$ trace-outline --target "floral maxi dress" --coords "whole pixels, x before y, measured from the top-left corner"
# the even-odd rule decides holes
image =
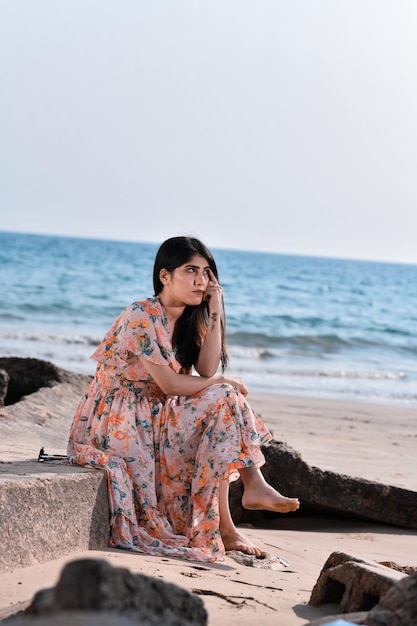
[[[218,489],[220,479],[231,479],[238,469],[263,465],[265,459],[259,447],[271,439],[269,431],[251,409],[243,395],[231,384],[215,384],[192,396],[184,397],[166,396],[153,380],[138,357],[143,357],[156,364],[167,365],[180,374],[181,367],[175,358],[167,328],[167,322],[162,305],[157,297],[131,304],[118,316],[92,356],[98,363],[95,376],[78,406],[72,424],[68,446],[68,457],[72,463],[88,467],[105,469],[107,473],[111,521],[111,546],[154,555],[173,556],[202,561],[222,560],[224,548],[219,529]]]

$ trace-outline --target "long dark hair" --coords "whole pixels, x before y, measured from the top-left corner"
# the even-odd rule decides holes
[[[177,359],[186,372],[197,362],[200,350],[207,330],[208,320],[208,305],[204,300],[200,305],[194,306],[187,305],[182,315],[176,322],[172,339],[172,343],[175,350]],[[155,295],[159,295],[163,289],[163,285],[160,279],[160,273],[163,268],[171,273],[177,268],[189,262],[193,256],[198,255],[206,259],[209,267],[218,281],[218,270],[213,256],[206,246],[198,239],[184,236],[168,238],[160,247],[155,258],[153,274],[153,280]],[[221,319],[221,334],[222,338],[221,353],[221,362],[223,372],[226,367],[228,360],[225,343],[225,315],[224,304]]]

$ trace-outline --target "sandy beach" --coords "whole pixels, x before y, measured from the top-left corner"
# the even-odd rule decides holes
[[[271,430],[276,440],[285,442],[299,452],[307,463],[325,469],[380,482],[417,491],[417,408],[403,405],[355,402],[274,395],[264,395],[259,393],[248,396],[252,405]]]
[[[283,515],[260,528],[246,527],[243,531],[272,555],[285,557],[290,563],[288,568],[276,562],[276,569],[266,569],[239,564],[228,555],[223,563],[207,564],[152,557],[113,550],[83,552],[27,568],[10,570],[0,573],[0,611],[6,612],[13,606],[24,606],[38,589],[54,586],[64,563],[77,558],[92,557],[104,558],[116,566],[159,577],[198,593],[203,600],[209,613],[209,626],[228,624],[250,625],[255,619],[262,624],[303,625],[318,617],[332,613],[332,607],[314,607],[307,605],[311,591],[328,556],[334,551],[341,551],[362,559],[394,562],[400,565],[417,566],[417,535],[414,531],[366,522],[311,518],[306,517],[301,515],[290,518]],[[310,465],[417,491],[417,409],[404,406],[345,402],[253,393],[249,397],[252,406],[263,418],[277,440],[285,442],[299,452]],[[48,451],[57,453],[64,450],[70,419],[63,418],[57,423],[43,424],[34,424],[30,440],[24,436],[25,445],[19,451],[20,458],[36,458],[40,444],[47,433]],[[11,443],[18,444],[18,428],[10,429],[0,423],[0,451],[2,460],[11,461]]]

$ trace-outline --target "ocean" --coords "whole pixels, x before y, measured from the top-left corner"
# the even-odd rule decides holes
[[[213,248],[224,293],[227,317],[227,341],[230,359],[228,373],[243,377],[250,391],[352,400],[417,405],[417,265],[411,265],[238,251]],[[153,295],[152,278],[153,261],[158,244],[128,242],[0,232],[0,356],[32,357],[48,360],[61,367],[77,372],[93,374],[96,364],[89,357],[112,321],[126,305]]]

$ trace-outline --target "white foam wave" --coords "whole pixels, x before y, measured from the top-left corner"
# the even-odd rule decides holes
[[[42,333],[17,332],[15,333],[8,333],[0,334],[0,339],[7,341],[11,341],[15,340],[20,341],[35,342],[64,345],[78,345],[93,346],[98,344],[101,340],[101,339],[95,336],[73,334],[69,335]]]

